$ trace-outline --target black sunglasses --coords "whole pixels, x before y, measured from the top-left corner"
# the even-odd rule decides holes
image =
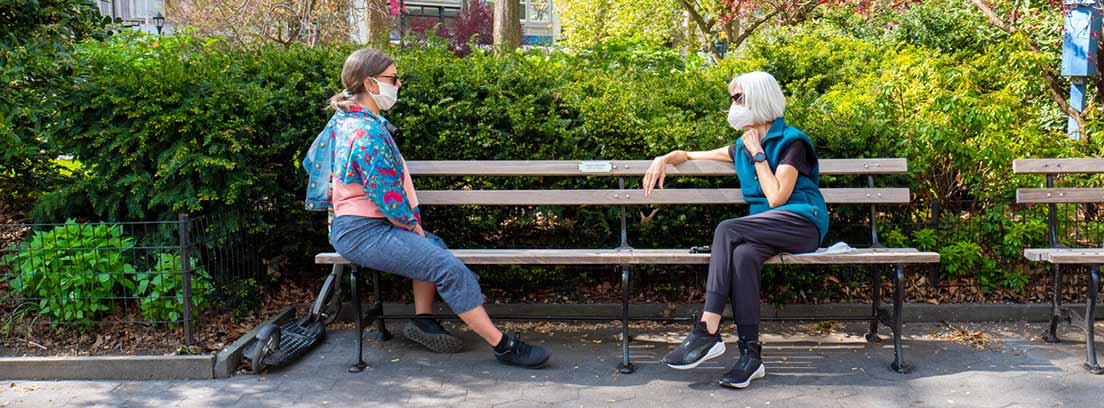
[[[397,85],[401,82],[401,78],[397,75],[379,75],[378,78],[391,78],[391,84],[393,85]]]
[[[732,103],[737,104],[743,104],[744,98],[744,96],[742,92],[741,93],[737,93],[730,96]]]

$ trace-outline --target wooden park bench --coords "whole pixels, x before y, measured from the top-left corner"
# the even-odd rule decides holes
[[[618,248],[558,249],[451,249],[455,255],[469,265],[563,265],[614,265],[620,267],[623,291],[621,317],[609,319],[622,322],[622,361],[618,367],[624,374],[635,370],[629,358],[629,280],[632,266],[647,264],[708,264],[710,254],[692,253],[686,248],[660,249],[637,249],[629,246],[625,210],[626,206],[711,204],[718,205],[745,204],[739,188],[703,189],[657,189],[651,197],[644,197],[643,190],[625,188],[627,178],[642,178],[651,161],[410,161],[408,165],[413,176],[525,177],[619,177],[618,189],[528,190],[476,190],[418,191],[420,205],[541,206],[617,206],[621,208],[621,244]],[[846,320],[871,322],[867,339],[872,342],[881,341],[877,334],[879,322],[888,326],[893,333],[894,353],[893,370],[904,373],[911,369],[903,360],[901,339],[905,265],[939,263],[939,254],[908,248],[885,248],[879,243],[876,221],[876,204],[909,204],[911,194],[907,188],[874,188],[874,176],[882,174],[902,174],[907,172],[906,159],[824,159],[820,161],[821,175],[867,175],[867,185],[860,188],[822,188],[823,194],[828,204],[870,205],[870,231],[874,247],[842,253],[783,254],[767,260],[768,264],[815,265],[867,264],[895,266],[895,273],[891,274],[895,287],[892,313],[880,306],[881,268],[872,268],[870,277],[873,296],[872,314],[863,316],[817,317],[808,320]],[[676,167],[668,167],[668,176],[719,177],[736,177],[732,163],[709,161],[688,161]],[[337,253],[324,253],[316,255],[316,264],[332,264],[337,268],[349,263]],[[368,318],[377,322],[382,336],[387,336],[377,286],[377,302]],[[363,367],[359,334],[356,338],[356,362]],[[356,331],[361,332],[363,323],[356,321]],[[356,283],[354,264],[351,276]],[[561,320],[576,320],[567,316]]]
[[[1095,350],[1094,333],[1095,312],[1100,286],[1099,265],[1104,263],[1104,248],[1070,248],[1059,242],[1057,231],[1057,204],[1104,203],[1104,188],[1054,188],[1054,179],[1057,174],[1091,174],[1104,173],[1104,159],[1094,158],[1068,158],[1064,159],[1022,159],[1013,161],[1013,169],[1015,174],[1045,174],[1045,188],[1023,188],[1017,190],[1017,203],[1044,203],[1048,205],[1048,235],[1051,248],[1028,248],[1023,253],[1028,260],[1051,263],[1054,269],[1054,287],[1052,301],[1052,314],[1048,330],[1044,335],[1045,341],[1055,343],[1060,341],[1056,332],[1059,321],[1063,320],[1086,332],[1086,356],[1085,369],[1095,374],[1104,374],[1104,369],[1098,364]],[[1062,267],[1067,265],[1087,265],[1089,269],[1086,310],[1082,317],[1077,311],[1062,306]]]

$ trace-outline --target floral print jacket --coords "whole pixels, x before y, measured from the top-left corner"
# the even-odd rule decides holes
[[[355,107],[347,111],[337,110],[312,144],[303,162],[304,167],[309,175],[305,207],[309,210],[328,211],[333,216],[333,189],[330,180],[336,180],[346,184],[362,184],[365,194],[385,216],[411,229],[420,223],[420,215],[416,207],[412,207],[403,187],[404,173],[403,158],[388,129],[389,123],[386,119],[365,109]]]

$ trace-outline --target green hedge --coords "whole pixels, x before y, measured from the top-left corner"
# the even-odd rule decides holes
[[[917,200],[909,210],[886,213],[887,237],[902,245],[928,245],[960,260],[944,271],[951,278],[976,270],[984,286],[1023,288],[1024,274],[1001,266],[1018,260],[1007,248],[1037,238],[1009,218],[1039,219],[1039,211],[1008,208],[1015,188],[1039,183],[1032,177],[1010,177],[1012,158],[1038,156],[1101,156],[1101,138],[1079,143],[1065,141],[1064,121],[1038,79],[1038,65],[1053,62],[1030,53],[1017,38],[997,38],[985,31],[975,40],[954,33],[962,24],[978,26],[985,21],[934,19],[906,12],[898,26],[908,27],[911,37],[894,28],[856,32],[847,27],[855,22],[834,15],[806,25],[763,30],[729,58],[716,64],[670,51],[612,45],[569,53],[529,51],[499,58],[480,51],[459,59],[433,40],[419,48],[393,49],[405,82],[397,107],[387,116],[403,130],[398,142],[409,160],[646,159],[673,149],[708,149],[730,144],[737,136],[725,123],[727,81],[740,72],[761,69],[774,73],[789,95],[787,120],[812,136],[822,158],[907,157],[910,175],[882,178],[882,184],[911,187]],[[118,220],[168,218],[179,212],[203,213],[230,206],[263,220],[254,230],[267,236],[262,252],[304,259],[327,241],[317,215],[300,210],[306,176],[297,163],[330,114],[324,111],[325,100],[338,89],[338,70],[349,49],[267,48],[249,51],[234,50],[218,40],[179,35],[162,39],[122,34],[106,42],[84,43],[78,54],[81,63],[76,89],[64,97],[64,133],[56,139],[65,152],[75,154],[84,167],[63,189],[45,195],[34,212],[39,220],[74,216]],[[455,247],[611,246],[617,243],[616,208],[426,208],[425,220]],[[652,209],[629,208],[634,244],[640,247],[688,246],[708,242],[714,223],[745,212],[740,207],[661,207],[649,223],[637,222]],[[420,188],[522,188],[611,186],[616,180],[543,178],[442,178],[416,180]],[[976,201],[972,218],[962,218],[956,227],[917,231],[917,224],[929,221],[933,202]],[[833,224],[865,223],[865,208],[835,207]],[[672,182],[675,187],[735,186],[736,180],[679,179]],[[840,227],[828,238],[862,244],[867,238],[862,229]],[[935,39],[952,35],[976,49],[942,50]],[[825,186],[860,185],[865,180],[827,176]],[[938,12],[921,6],[914,13]]]
[[[0,208],[14,204],[15,210],[21,210],[45,191],[57,185],[59,169],[53,160],[58,154],[50,141],[52,132],[58,132],[59,97],[71,84],[71,78],[79,62],[72,55],[77,43],[83,39],[102,36],[102,19],[95,4],[87,0],[0,0],[0,204]]]

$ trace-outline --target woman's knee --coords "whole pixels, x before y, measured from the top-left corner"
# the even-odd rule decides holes
[[[770,257],[763,253],[761,249],[752,244],[744,244],[735,247],[732,251],[732,257],[733,273],[735,277],[746,276],[752,274],[759,275],[763,262]]]
[[[477,280],[473,272],[460,260],[450,255],[449,257],[443,259],[432,268],[432,281],[440,288],[448,286],[453,286],[460,282],[468,280]]]
[[[733,260],[736,261],[746,260],[751,257],[759,255],[759,250],[752,245],[745,244],[743,245],[739,245],[733,248],[732,253]]]
[[[728,219],[720,222],[716,227],[714,233],[714,240],[727,240],[731,241],[738,240],[740,236],[738,227],[739,223],[739,219]]]

